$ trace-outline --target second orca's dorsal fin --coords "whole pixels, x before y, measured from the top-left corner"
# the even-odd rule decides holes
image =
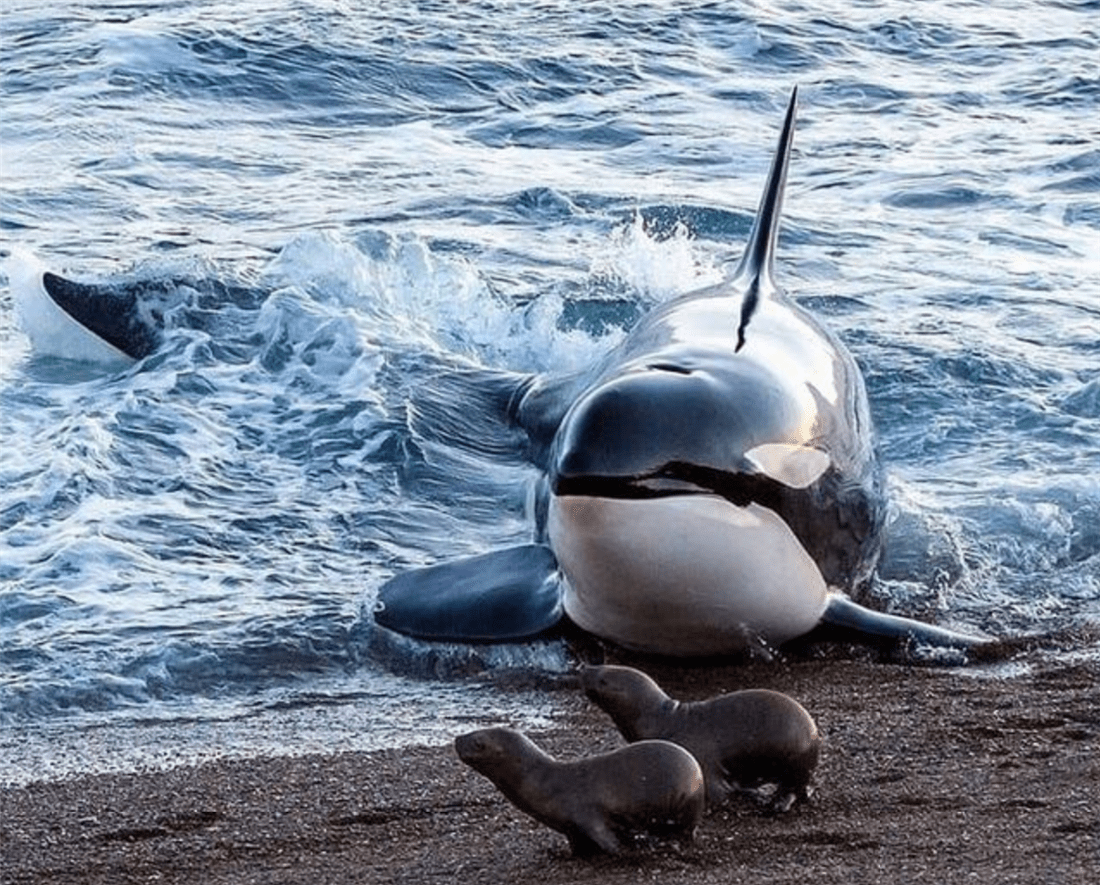
[[[797,102],[797,86],[792,90],[778,144],[758,209],[744,252],[733,278],[734,285],[744,293],[737,348],[741,349],[745,340],[745,331],[753,313],[762,297],[767,297],[777,289],[772,275],[784,192],[794,131]]]

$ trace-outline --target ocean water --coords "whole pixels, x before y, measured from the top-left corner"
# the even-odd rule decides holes
[[[218,756],[441,743],[477,722],[551,723],[561,700],[535,682],[503,687],[484,673],[564,673],[571,658],[557,641],[477,650],[380,643],[368,615],[376,588],[399,569],[526,540],[532,472],[514,435],[486,423],[472,392],[447,371],[455,366],[555,372],[589,365],[650,306],[718,279],[740,255],[791,86],[800,85],[800,114],[779,253],[780,281],[843,337],[864,370],[891,493],[888,547],[871,595],[878,606],[993,635],[1054,635],[1042,654],[1096,660],[1100,602],[1100,2],[772,2],[768,3],[354,2],[342,0],[41,2],[4,0],[0,15],[0,483],[0,782],[164,765]],[[81,280],[135,284],[166,309],[167,337],[159,352],[126,369],[77,363],[36,351],[19,324],[12,283],[35,262]]]

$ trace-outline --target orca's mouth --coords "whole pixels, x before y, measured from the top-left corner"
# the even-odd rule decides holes
[[[657,471],[639,476],[568,476],[557,474],[551,479],[551,489],[554,495],[637,500],[692,495],[705,495],[718,496],[740,508],[755,503],[776,511],[785,494],[791,492],[783,484],[767,476],[749,473],[734,473],[673,461]]]
[[[711,494],[711,491],[689,482],[658,477],[558,477],[550,484],[553,494],[560,497],[566,496],[589,497],[616,499],[641,499],[660,498],[680,495]]]

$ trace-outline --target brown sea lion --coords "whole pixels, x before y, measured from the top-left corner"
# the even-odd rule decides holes
[[[679,702],[670,698],[652,678],[637,670],[622,666],[588,666],[581,671],[581,683],[588,697],[609,714],[624,737],[631,742],[658,738],[679,744],[695,756],[704,772],[708,804],[717,805],[727,800],[734,787],[745,789],[773,783],[778,785],[772,803],[773,810],[786,811],[797,801],[808,798],[808,785],[818,761],[822,742],[814,720],[800,704],[782,693],[759,689],[744,690],[697,702]]]
[[[700,766],[687,750],[667,741],[642,741],[614,751],[574,761],[559,761],[547,754],[524,735],[512,729],[496,727],[458,736],[454,742],[459,758],[492,781],[513,804],[538,821],[566,835],[575,855],[588,855],[601,851],[616,854],[637,835],[649,834],[690,841],[705,809],[705,790]]]

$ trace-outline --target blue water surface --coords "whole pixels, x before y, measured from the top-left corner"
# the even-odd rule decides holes
[[[1096,657],[1100,582],[1100,3],[1065,2],[579,3],[271,1],[5,2],[0,14],[0,245],[10,264],[30,259],[82,280],[138,283],[169,305],[165,346],[132,368],[114,371],[35,354],[18,323],[9,275],[0,282],[0,780],[18,782],[79,771],[169,764],[209,756],[442,742],[473,721],[551,722],[560,696],[454,676],[503,669],[564,672],[571,663],[561,644],[426,654],[414,674],[376,650],[367,613],[378,585],[399,569],[528,539],[531,471],[515,439],[489,422],[468,390],[442,381],[454,365],[555,372],[591,364],[651,305],[719,279],[740,254],[791,87],[800,85],[801,107],[779,254],[781,282],[843,337],[864,369],[891,490],[890,542],[871,595],[882,607],[993,634],[1056,633],[1064,638],[1050,654]]]

